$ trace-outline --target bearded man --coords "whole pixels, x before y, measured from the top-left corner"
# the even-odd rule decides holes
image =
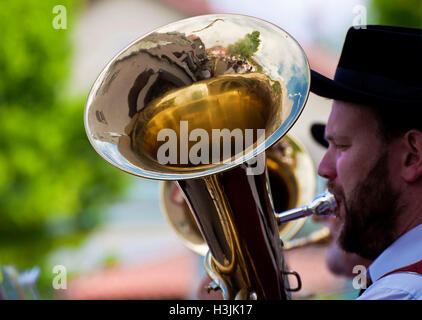
[[[369,266],[367,274],[369,286],[357,299],[422,299],[422,119],[419,115],[422,104],[422,30],[401,27],[379,26],[366,26],[361,28],[351,27],[347,33],[334,81],[312,71],[311,91],[321,96],[334,99],[332,109],[325,130],[325,139],[330,144],[318,168],[318,174],[328,180],[327,187],[334,195],[338,203],[337,215],[342,224],[338,239],[339,246],[346,251],[374,261]]]

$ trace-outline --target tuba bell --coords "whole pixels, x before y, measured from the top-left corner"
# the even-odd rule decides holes
[[[307,100],[310,84],[310,71],[307,59],[299,44],[285,31],[268,22],[249,16],[226,14],[212,14],[184,19],[159,28],[133,42],[114,57],[99,75],[87,98],[84,118],[87,135],[94,149],[107,161],[121,170],[143,178],[177,182],[208,249],[204,268],[227,299],[289,299],[291,290],[287,276],[295,273],[286,269],[279,233],[278,222],[289,220],[290,214],[276,216],[265,164],[271,159],[265,152],[283,138],[299,117]],[[328,201],[327,209],[333,205],[326,199],[290,213],[295,219],[314,213],[325,214],[328,210],[318,210]]]

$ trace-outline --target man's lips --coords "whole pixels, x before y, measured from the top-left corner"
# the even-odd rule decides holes
[[[333,194],[336,201],[337,206],[336,207],[335,211],[334,212],[334,216],[335,214],[336,218],[341,218],[340,211],[340,207],[341,209],[342,202],[341,198],[334,194]]]
[[[341,188],[337,187],[334,181],[329,181],[327,184],[327,188],[328,190],[334,197],[337,205],[335,210],[334,213],[335,217],[337,218],[341,218],[341,214],[340,213],[343,202],[342,192]]]

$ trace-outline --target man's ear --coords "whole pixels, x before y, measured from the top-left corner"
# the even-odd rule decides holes
[[[412,129],[407,132],[403,137],[404,147],[404,151],[402,161],[402,176],[405,181],[410,183],[414,182],[419,179],[422,175],[422,132],[418,130]]]

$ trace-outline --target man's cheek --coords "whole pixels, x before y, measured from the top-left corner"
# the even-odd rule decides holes
[[[348,158],[344,156],[339,159],[337,163],[337,172],[338,184],[343,194],[342,195],[347,198],[348,194],[352,189],[358,179],[359,175],[359,167],[350,162]]]

